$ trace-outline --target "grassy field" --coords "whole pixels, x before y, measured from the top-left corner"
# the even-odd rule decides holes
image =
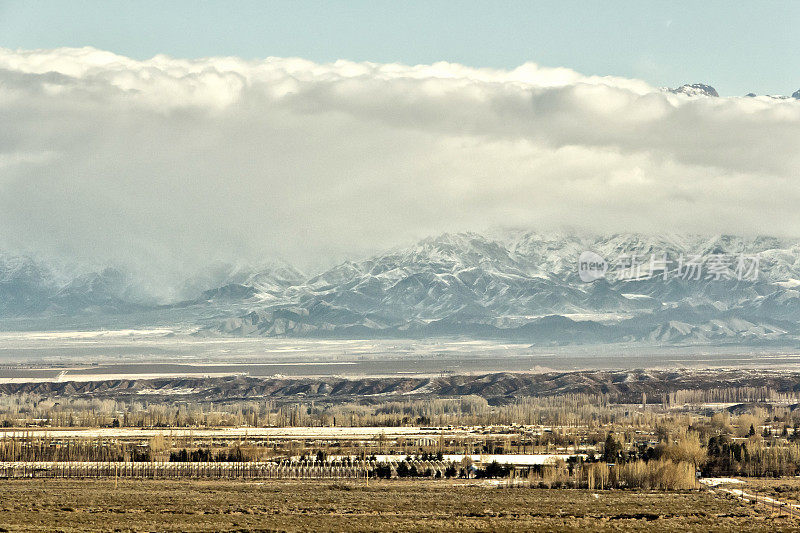
[[[794,519],[773,517],[748,505],[708,492],[667,493],[648,492],[526,489],[500,489],[463,482],[415,481],[371,482],[369,487],[353,483],[326,484],[294,481],[255,483],[220,481],[120,481],[116,489],[113,480],[0,480],[0,531],[445,531],[536,530],[553,531],[574,530],[672,531],[789,530],[800,526]]]
[[[729,485],[730,488],[741,488],[749,492],[774,498],[787,503],[796,504],[800,504],[800,478],[784,478],[775,479],[765,478],[739,478],[746,482],[744,485]]]

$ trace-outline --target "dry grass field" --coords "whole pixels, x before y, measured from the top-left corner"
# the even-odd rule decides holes
[[[742,488],[748,492],[766,496],[785,502],[793,504],[800,504],[800,478],[785,478],[739,478],[746,482],[744,485],[731,485],[730,488]]]
[[[284,481],[265,482],[121,480],[115,489],[114,480],[0,480],[0,530],[5,531],[446,531],[577,531],[581,530],[650,531],[741,531],[792,530],[800,526],[795,519],[772,516],[747,504],[706,492],[655,492],[524,489],[499,489],[464,481],[433,481],[427,480],[371,482],[369,487],[355,483],[331,483]]]

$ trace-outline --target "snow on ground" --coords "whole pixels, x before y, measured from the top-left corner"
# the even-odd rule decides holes
[[[467,455],[473,462],[485,464],[495,461],[501,464],[526,465],[537,465],[552,464],[560,459],[565,461],[572,457],[579,457],[586,458],[587,454],[575,454],[571,455],[567,454],[488,454],[484,455]],[[466,455],[460,454],[454,455],[443,455],[444,461],[461,462]]]
[[[722,477],[717,478],[704,478],[700,479],[700,482],[708,486],[715,487],[719,485],[726,484],[741,484],[745,482],[736,478]]]
[[[24,331],[18,332],[12,331],[4,332],[0,332],[0,341],[7,340],[76,340],[110,338],[141,337],[159,337],[176,333],[173,329],[122,329],[118,330],[102,330],[80,331],[36,331],[28,332]]]
[[[163,373],[123,373],[116,374],[112,373],[102,374],[66,374],[59,377],[58,381],[72,382],[93,381],[122,380],[143,380],[173,378],[214,378],[241,375],[245,374],[241,372],[219,372],[215,373],[203,372],[178,372],[172,373],[167,372]],[[163,393],[156,389],[151,389],[150,392],[139,391],[139,394],[154,394]]]
[[[579,457],[586,458],[587,454],[519,454],[479,455],[469,455],[473,463],[486,464],[496,461],[501,464],[509,464],[523,466],[553,464],[560,459],[565,461],[572,457]],[[404,454],[376,454],[374,459],[378,462],[397,462],[405,460],[408,456]],[[461,454],[444,454],[441,461],[450,462],[461,462],[466,455]],[[355,459],[359,456],[351,455],[347,456],[343,455],[333,455],[326,457],[330,460],[338,460],[348,458]],[[301,457],[296,455],[295,460]]]
[[[423,439],[427,441],[443,436],[467,436],[479,432],[482,436],[495,437],[507,436],[506,433],[487,432],[485,426],[451,428],[421,427],[251,427],[189,428],[136,428],[132,427],[112,428],[43,428],[35,427],[20,429],[0,429],[0,437],[46,436],[53,438],[148,438],[158,435],[197,437],[239,438],[244,439],[277,438],[375,439],[383,435],[388,438],[402,437]],[[486,461],[511,462],[515,464],[541,464],[549,458],[568,458],[574,454],[534,454],[530,455],[471,455],[472,461]],[[451,460],[461,460],[464,455],[453,455]],[[401,456],[388,456],[397,460]]]
[[[57,429],[39,428],[32,428],[5,430],[0,429],[0,437],[45,436],[53,438],[68,438],[85,437],[89,438],[106,437],[143,437],[147,438],[158,435],[233,438],[272,438],[277,437],[300,438],[376,438],[382,434],[388,437],[438,435],[439,431],[423,430],[418,427],[295,427],[279,428],[275,427],[265,428],[241,427],[202,429],[195,428],[147,429],[126,427],[122,428],[61,428]]]

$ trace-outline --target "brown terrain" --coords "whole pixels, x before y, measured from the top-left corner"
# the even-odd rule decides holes
[[[9,383],[0,383],[0,395],[32,394],[50,397],[136,399],[224,401],[265,398],[280,402],[303,399],[334,402],[357,400],[368,401],[372,398],[383,400],[397,395],[405,398],[435,398],[477,395],[499,404],[520,397],[555,396],[569,394],[607,394],[611,401],[622,403],[639,403],[643,394],[656,401],[666,393],[681,390],[709,390],[721,387],[765,387],[781,393],[800,392],[800,373],[762,370],[682,370],[583,371],[542,373],[496,373],[480,375],[452,375],[437,377],[346,378],[326,377],[304,378],[264,378],[242,377],[133,379],[116,379],[97,381]]]
[[[582,531],[756,531],[797,529],[797,519],[777,515],[726,496],[705,491],[678,492],[561,490],[521,488],[498,488],[472,480],[448,481],[371,481],[368,487],[362,482],[337,483],[285,481],[250,482],[216,481],[120,480],[117,485],[113,480],[7,480],[0,482],[0,531],[333,531]]]

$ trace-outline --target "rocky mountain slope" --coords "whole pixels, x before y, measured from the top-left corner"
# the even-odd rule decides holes
[[[769,237],[604,235],[600,236],[513,231],[491,236],[468,233],[440,235],[360,261],[348,261],[309,278],[286,264],[257,269],[232,268],[186,285],[194,287],[194,297],[158,306],[136,297],[135,282],[123,273],[111,269],[62,282],[45,267],[29,259],[4,257],[0,264],[0,317],[82,316],[89,325],[94,317],[116,316],[119,324],[127,319],[156,321],[161,325],[193,323],[203,335],[367,337],[415,337],[449,335],[510,339],[542,345],[576,343],[719,344],[797,344],[800,340],[800,244]],[[605,261],[606,275],[587,283],[580,278],[578,259],[587,250]]]
[[[694,84],[685,84],[678,88],[668,89],[669,92],[676,94],[683,94],[689,96],[698,96],[719,97],[718,93],[714,87],[704,84],[696,83]]]
[[[253,378],[249,377],[129,379],[76,382],[0,383],[0,395],[44,396],[54,398],[110,399],[136,401],[200,401],[209,402],[268,399],[278,402],[297,402],[299,398],[311,402],[382,401],[430,398],[480,396],[494,403],[504,403],[518,398],[578,394],[605,394],[611,402],[640,403],[644,393],[651,401],[660,402],[673,392],[681,390],[708,391],[718,389],[720,382],[732,390],[750,388],[752,396],[770,389],[783,394],[797,394],[800,375],[794,372],[731,370],[684,370],[677,371],[648,370],[559,372],[538,374],[516,373],[497,373],[478,375],[452,375],[433,378],[416,377],[368,378]]]
[[[260,306],[258,293],[252,296],[253,310],[211,326],[208,330],[237,335],[413,336],[460,335],[521,339],[541,344],[585,342],[636,342],[659,343],[794,342],[800,320],[800,293],[794,288],[800,278],[800,247],[771,238],[746,239],[729,236],[712,238],[690,237],[653,238],[636,235],[617,235],[591,238],[518,232],[496,240],[475,234],[444,235],[424,240],[417,245],[362,261],[343,264],[286,290],[282,298]],[[611,270],[607,278],[584,284],[578,277],[577,261],[582,250],[592,250],[609,261]],[[678,271],[680,259],[687,262],[694,257],[709,258],[726,257],[724,274],[700,272],[699,280]],[[758,257],[758,270],[754,279],[737,279],[738,259]],[[633,277],[621,266],[633,255],[640,264]],[[668,265],[650,265],[650,261],[662,262],[666,256]]]

